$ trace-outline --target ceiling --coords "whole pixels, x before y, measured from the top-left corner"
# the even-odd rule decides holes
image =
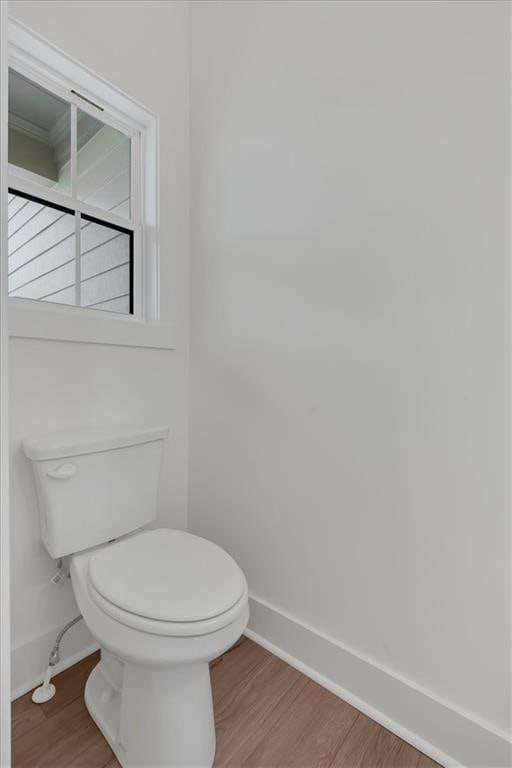
[[[69,110],[69,104],[12,70],[9,70],[9,114],[19,121],[25,121],[41,132],[41,141],[46,133],[48,143],[53,143],[50,133]]]

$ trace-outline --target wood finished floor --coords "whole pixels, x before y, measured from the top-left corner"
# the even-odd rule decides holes
[[[437,764],[397,737],[250,640],[243,637],[234,648],[212,663],[211,672],[217,735],[216,767],[250,768],[439,768]],[[57,693],[53,699],[42,705],[33,704],[29,693],[13,702],[13,768],[117,768],[119,764],[86,710],[83,700],[83,688],[88,675],[98,660],[99,654],[93,654],[56,677]]]

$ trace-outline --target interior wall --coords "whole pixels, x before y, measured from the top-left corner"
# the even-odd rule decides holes
[[[169,424],[170,436],[165,448],[159,498],[159,520],[164,524],[186,528],[187,504],[188,232],[188,5],[181,2],[164,3],[143,1],[124,3],[121,15],[119,2],[15,2],[9,2],[9,13],[158,114],[160,119],[159,166],[160,183],[162,312],[164,323],[173,323],[176,330],[176,351],[33,340],[15,338],[10,341],[10,408],[11,474],[13,691],[18,692],[31,684],[33,675],[42,674],[56,630],[77,613],[69,582],[62,589],[48,583],[56,567],[40,542],[38,512],[30,468],[22,453],[21,440],[28,434],[85,425],[134,421]],[[79,624],[64,641],[64,656],[81,652],[92,639]]]
[[[509,499],[508,490],[509,343],[508,182],[509,160],[509,6],[501,2],[208,2],[192,2],[191,114],[192,200],[190,494],[189,527],[223,545],[245,569],[252,594],[493,728],[509,731]]]

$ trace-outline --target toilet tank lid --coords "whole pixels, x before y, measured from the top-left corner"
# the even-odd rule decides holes
[[[34,436],[23,440],[23,446],[25,454],[29,459],[37,461],[75,456],[111,450],[164,439],[168,433],[168,426],[113,425],[104,427],[91,427],[57,432]]]

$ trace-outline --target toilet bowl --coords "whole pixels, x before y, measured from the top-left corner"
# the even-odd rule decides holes
[[[90,631],[101,648],[101,659],[87,680],[84,696],[87,708],[121,763],[125,768],[211,768],[215,753],[215,732],[209,668],[209,662],[233,645],[244,631],[249,618],[247,582],[240,568],[226,552],[210,541],[183,531],[142,527],[156,517],[156,486],[162,442],[166,429],[131,429],[48,436],[25,441],[24,448],[34,467],[40,510],[43,541],[52,556],[69,558],[69,570],[77,604]]]
[[[78,606],[92,634],[102,649],[102,658],[87,682],[85,693],[86,706],[121,763],[126,766],[211,766],[215,751],[215,734],[208,662],[227,650],[242,634],[248,619],[247,585],[244,576],[234,561],[219,547],[197,536],[168,529],[140,532],[120,541],[74,555],[70,558],[70,573]]]

